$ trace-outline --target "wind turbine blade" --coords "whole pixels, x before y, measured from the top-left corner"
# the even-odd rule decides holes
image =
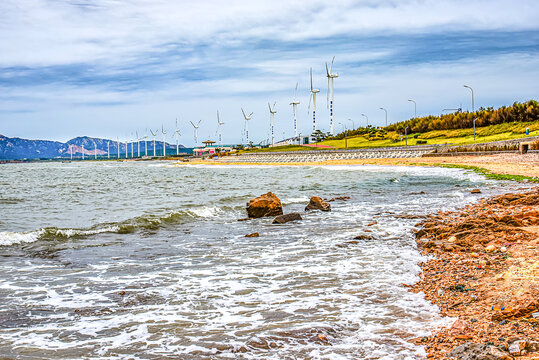
[[[313,95],[312,91],[309,98],[308,113],[310,113],[310,109],[311,101]]]
[[[241,108],[242,112],[243,115],[246,120],[247,117],[243,109],[244,108]]]
[[[197,129],[198,128],[202,120],[200,119],[197,125]]]
[[[220,122],[219,111],[217,109],[217,118],[219,124]]]
[[[273,111],[275,109],[276,103],[275,101],[273,105]]]
[[[297,95],[297,91],[299,83],[296,83],[295,91],[294,96],[294,100],[296,100]]]
[[[268,101],[268,107],[271,114],[272,110],[272,109],[269,102]]]
[[[248,116],[250,119],[254,113],[255,112],[251,112]]]
[[[195,124],[191,121],[190,120],[191,125],[195,128],[196,128]]]
[[[313,89],[312,71],[312,68],[310,68],[310,77],[311,89],[311,93]]]
[[[329,72],[327,61],[325,64],[327,76],[328,78],[330,75],[330,70]]]
[[[333,57],[329,71],[330,74],[332,71],[333,64],[335,59],[335,56],[333,56]]]

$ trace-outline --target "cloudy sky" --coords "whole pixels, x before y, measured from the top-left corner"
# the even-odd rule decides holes
[[[539,3],[535,0],[253,0],[249,1],[185,0],[1,0],[0,8],[0,135],[65,141],[80,135],[127,139],[136,131],[149,134],[145,129],[165,127],[172,134],[178,117],[182,144],[194,145],[193,130],[189,122],[202,120],[198,139],[215,138],[217,109],[221,113],[223,142],[241,142],[244,123],[240,107],[255,114],[249,124],[250,137],[256,143],[268,138],[269,126],[268,102],[276,102],[276,133],[278,138],[293,135],[292,108],[289,104],[298,82],[298,117],[300,133],[309,133],[312,127],[307,107],[309,99],[309,67],[313,68],[315,87],[322,89],[318,96],[318,125],[323,130],[329,130],[329,117],[326,102],[327,82],[324,63],[335,56],[335,106],[336,128],[365,125],[367,114],[370,124],[383,125],[385,118],[380,106],[388,109],[389,123],[413,117],[414,106],[408,99],[417,101],[417,115],[438,114],[445,108],[471,109],[471,93],[463,84],[472,86],[475,92],[475,107],[502,106],[539,97]]]

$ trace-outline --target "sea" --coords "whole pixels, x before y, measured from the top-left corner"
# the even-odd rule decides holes
[[[420,216],[463,207],[484,197],[508,191],[512,185],[492,181],[471,172],[458,169],[358,165],[338,166],[183,165],[165,161],[95,162],[0,164],[0,358],[33,359],[423,359],[426,352],[411,339],[428,335],[455,320],[441,317],[438,308],[425,300],[422,293],[410,293],[407,286],[418,281],[421,273],[420,263],[428,259],[417,249],[413,234]],[[304,220],[277,225],[269,218],[237,221],[246,217],[246,202],[269,191],[279,196],[285,213],[299,212]],[[349,196],[348,201],[332,201],[330,212],[303,211],[311,196],[326,198]],[[469,194],[478,187],[483,194]],[[257,232],[259,237],[244,236]]]

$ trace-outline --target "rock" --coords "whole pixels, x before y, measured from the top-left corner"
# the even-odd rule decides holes
[[[330,204],[327,202],[323,201],[320,197],[314,196],[312,196],[309,203],[306,207],[305,210],[313,210],[330,211]]]
[[[492,345],[486,345],[468,342],[453,349],[448,355],[450,357],[457,358],[461,360],[511,360],[512,358],[509,354],[496,347]]]
[[[354,237],[354,239],[359,240],[372,240],[373,238],[372,236],[368,235],[358,235]]]
[[[493,252],[497,249],[496,248],[495,246],[491,244],[492,245],[487,245],[489,246],[485,247],[485,251],[489,252]]]
[[[352,199],[348,196],[339,196],[341,197],[337,197],[327,200],[327,202],[331,202],[339,200],[342,201],[346,201]]]
[[[254,233],[245,235],[245,237],[259,237],[259,233],[257,232]]]
[[[471,194],[481,194],[481,191],[478,189],[473,189],[471,192]]]
[[[447,241],[450,243],[455,243],[457,240],[458,239],[454,236],[451,236]]]
[[[269,192],[261,196],[250,200],[247,204],[247,213],[249,218],[258,218],[268,216],[275,216],[283,214],[282,207],[281,203],[279,199],[275,194]]]
[[[466,321],[461,319],[457,319],[452,325],[449,331],[450,335],[461,335],[467,332],[472,328],[471,324]]]
[[[377,221],[374,221],[368,224],[366,225],[368,226],[372,226],[377,224]]]
[[[275,224],[283,224],[291,221],[302,220],[302,218],[300,214],[298,213],[290,213],[288,214],[280,215],[275,218],[272,223]]]
[[[517,356],[521,355],[524,350],[525,350],[527,345],[527,341],[523,340],[519,340],[512,343],[508,346],[509,353],[512,355]]]

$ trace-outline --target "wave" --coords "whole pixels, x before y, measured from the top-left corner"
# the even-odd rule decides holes
[[[169,224],[176,224],[198,218],[212,218],[220,215],[226,210],[233,210],[230,208],[222,208],[206,206],[185,210],[171,211],[165,214],[159,215],[144,215],[116,223],[108,223],[100,224],[87,228],[79,229],[50,227],[24,232],[18,232],[0,231],[0,246],[7,246],[28,243],[32,243],[41,240],[50,241],[83,238],[98,234],[107,233],[127,234],[142,230],[156,230],[160,227]]]

